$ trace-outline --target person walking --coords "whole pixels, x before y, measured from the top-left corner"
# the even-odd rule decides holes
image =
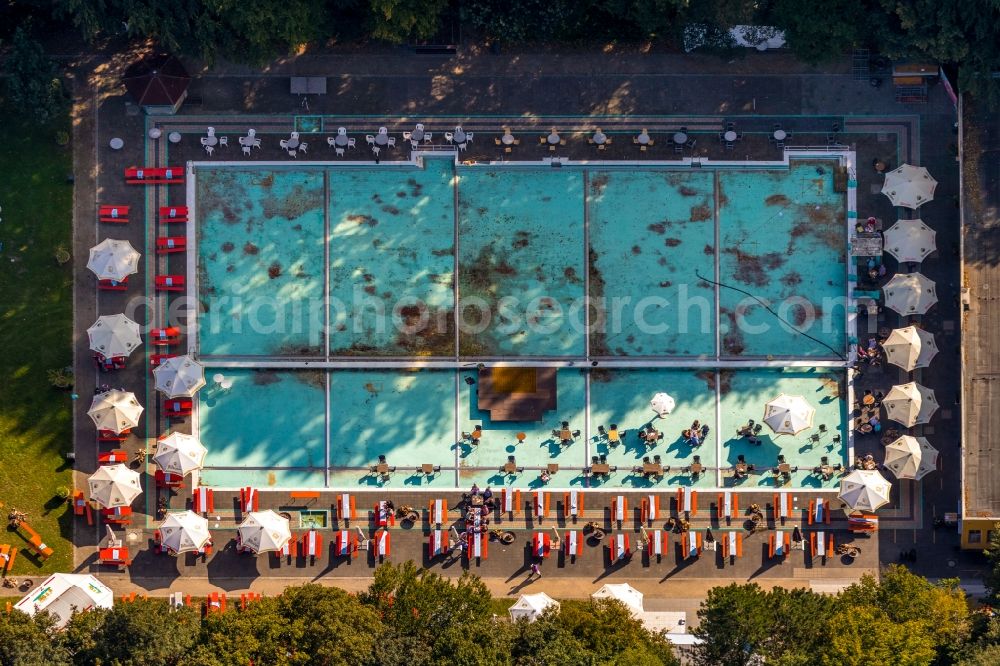
[[[532,563],[530,567],[529,580],[541,579],[542,575],[540,567],[537,563]]]

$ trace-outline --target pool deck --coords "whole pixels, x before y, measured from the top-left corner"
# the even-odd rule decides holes
[[[404,58],[384,71],[364,73],[365,63],[340,83],[344,96],[314,101],[314,113],[342,112],[346,99],[351,112],[406,125],[439,115],[443,126],[466,120],[462,111],[474,99],[495,116],[486,121],[493,128],[510,123],[519,132],[541,132],[557,123],[570,138],[564,154],[578,160],[593,159],[595,151],[584,139],[596,122],[619,138],[644,125],[661,135],[684,125],[710,136],[721,128],[719,109],[740,110],[732,116],[748,134],[739,151],[741,158],[769,160],[777,155],[764,137],[773,122],[782,121],[806,145],[824,145],[831,122],[838,121],[861,166],[875,159],[928,165],[940,182],[936,198],[945,202],[958,191],[953,156],[947,148],[954,113],[938,86],[926,108],[904,107],[891,102],[891,88],[873,91],[838,72],[801,74],[753,69],[769,58],[749,55],[755,65],[747,71],[740,63],[679,73],[693,58],[684,57],[666,68],[656,56],[641,65],[616,55],[615,75],[597,74],[593,64],[584,67],[540,65],[540,75],[526,85],[519,76],[515,94],[513,73],[494,72],[495,65],[468,59],[465,77],[438,63]],[[854,565],[815,566],[801,553],[793,552],[787,564],[773,566],[751,549],[733,566],[723,566],[712,556],[684,566],[675,553],[649,567],[640,557],[622,567],[609,566],[604,549],[587,547],[578,568],[542,566],[547,576],[528,591],[549,590],[555,596],[581,596],[607,580],[631,580],[650,596],[701,597],[709,586],[730,580],[759,580],[763,585],[834,584],[877,569],[879,560],[894,561],[898,549],[920,548],[918,572],[941,576],[940,562],[958,559],[957,575],[973,566],[952,551],[953,537],[930,530],[930,516],[955,509],[959,485],[957,466],[946,465],[930,483],[894,482],[893,502],[880,511],[883,529]],[[147,248],[152,221],[107,230],[93,221],[97,203],[127,203],[148,208],[184,201],[183,187],[128,189],[121,184],[121,169],[134,164],[164,164],[165,155],[143,140],[146,117],[128,113],[120,93],[85,75],[78,78],[75,168],[77,185],[74,256],[86,258],[87,249],[106,236],[129,239],[137,249]],[[154,556],[145,546],[147,522],[127,531],[128,543],[139,551],[129,573],[99,572],[121,592],[138,588],[165,595],[169,589],[196,593],[209,589],[275,591],[292,582],[315,580],[356,588],[370,580],[370,562],[339,563],[325,558],[314,565],[276,566],[267,558],[239,558],[221,547],[207,564]],[[261,132],[285,134],[294,127],[280,66],[270,78],[231,71],[204,81],[203,106],[185,109],[181,116],[160,119],[164,127],[184,132],[186,138],[172,154],[181,163],[206,158],[194,138],[205,126],[229,123],[242,134],[251,124]],[[97,292],[83,261],[76,261],[74,278],[77,345],[75,367],[78,387],[90,387],[107,380],[94,371],[83,332],[99,313],[119,312],[151,290],[152,274],[184,272],[182,260],[158,257],[146,251],[139,275],[126,293]],[[139,428],[122,447],[131,450],[148,445],[167,428],[144,363],[135,361],[114,380],[134,390],[147,409]],[[521,539],[507,551],[492,548],[490,559],[477,569],[496,594],[517,594],[529,563]],[[931,257],[921,269],[938,281],[942,301],[921,323],[942,330],[939,346],[958,346],[955,306],[944,295],[957,289],[951,265]],[[96,444],[83,400],[77,403],[75,439],[77,484],[81,488],[96,465]],[[859,210],[890,220],[895,214],[867,169],[859,177]],[[78,569],[97,571],[93,550],[104,529],[75,524]],[[423,536],[396,527],[393,558],[423,560]],[[955,225],[937,224],[946,204],[930,203],[924,219],[938,230],[940,254],[947,257]],[[905,376],[890,368],[867,371],[856,387],[885,390]],[[945,394],[958,384],[944,363],[914,375]],[[411,496],[404,489],[359,491],[359,508],[385,497],[419,504],[427,493]],[[916,435],[953,428],[955,409],[943,408],[930,425],[914,429]],[[147,493],[136,508],[145,522],[157,495],[151,473],[142,477]],[[716,160],[728,156],[715,141],[700,141],[696,153]],[[230,513],[222,511],[216,542],[224,545],[233,535]],[[552,92],[565,89],[586,116],[546,116],[566,112],[565,98]],[[329,71],[328,61],[298,60],[296,73]],[[878,438],[859,437],[855,452],[879,452]],[[630,143],[618,140],[608,158],[620,159],[632,156]],[[493,146],[478,141],[470,159],[490,159]],[[114,153],[105,147],[110,136],[126,137],[126,149]],[[265,149],[260,159],[292,162],[275,147]],[[168,497],[172,508],[181,508],[190,498],[188,491]],[[167,316],[166,303],[156,302],[151,315],[159,322]],[[588,507],[602,514],[610,504],[609,493]],[[276,492],[263,494],[265,504],[280,506],[286,501]],[[879,315],[879,326],[896,326],[895,314]],[[834,530],[838,540],[849,539],[835,513]],[[453,576],[465,566],[435,566],[438,571]],[[437,94],[438,79],[448,82],[448,92]],[[225,506],[229,499],[222,492],[215,505]],[[770,502],[771,492],[763,492],[758,502]],[[643,494],[629,493],[631,507]],[[546,62],[541,55],[520,62]],[[525,521],[518,529],[534,528]]]

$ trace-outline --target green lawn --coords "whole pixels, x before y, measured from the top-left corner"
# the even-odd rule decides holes
[[[14,506],[28,514],[28,521],[56,553],[42,565],[26,551],[23,538],[9,531],[0,532],[0,542],[20,548],[13,575],[37,575],[59,570],[68,571],[72,563],[69,506],[54,499],[58,485],[72,486],[71,471],[64,464],[64,453],[71,448],[72,424],[70,392],[51,388],[45,371],[71,365],[72,279],[70,263],[60,267],[55,258],[57,247],[71,248],[72,186],[66,180],[72,169],[71,149],[57,146],[56,131],[69,129],[69,118],[47,128],[25,118],[30,115],[7,108],[0,99],[0,243],[0,425],[0,501],[4,526],[8,509]]]

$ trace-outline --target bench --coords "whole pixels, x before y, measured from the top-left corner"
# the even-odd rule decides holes
[[[315,501],[320,498],[320,491],[290,491],[290,498],[293,500],[310,500]]]

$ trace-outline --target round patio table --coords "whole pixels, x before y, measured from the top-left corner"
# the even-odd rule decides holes
[[[169,142],[176,144],[181,141],[181,134],[178,132],[171,132],[168,136]]]
[[[682,145],[687,142],[687,134],[680,132],[676,132],[673,136],[673,140],[675,144]]]
[[[465,143],[467,140],[466,134],[460,127],[456,127],[453,137],[454,143]]]
[[[111,149],[115,150],[119,150],[123,148],[124,144],[123,139],[116,137],[110,140],[109,145]]]
[[[511,145],[515,142],[515,137],[511,134],[504,134],[501,138],[501,142],[505,145]]]
[[[560,136],[555,132],[551,132],[547,137],[547,142],[554,145],[560,143]]]
[[[375,136],[375,143],[380,146],[387,145],[388,141],[388,134],[384,133],[380,133]]]
[[[725,132],[724,138],[727,142],[731,142],[736,140],[738,134],[734,131],[730,130]]]
[[[214,134],[210,136],[207,136],[204,145],[209,146],[216,146],[218,143],[218,138]]]
[[[297,149],[300,144],[300,140],[296,137],[293,137],[287,140],[287,149]]]
[[[158,128],[154,127],[149,130],[148,133],[149,138],[154,140],[159,139],[162,135],[162,131]]]
[[[336,146],[341,147],[347,146],[349,143],[349,138],[346,133],[342,134],[338,133],[335,137],[334,142]]]
[[[647,145],[650,141],[650,137],[648,133],[644,132],[639,134],[636,139],[639,144],[643,145]]]
[[[598,145],[604,144],[607,140],[607,136],[602,132],[596,132],[593,136],[593,142]]]
[[[786,132],[781,129],[777,129],[779,130],[774,131],[773,136],[775,140],[779,141],[783,141],[787,136]]]
[[[424,130],[420,127],[416,127],[411,133],[410,139],[413,141],[422,141],[424,137]]]

